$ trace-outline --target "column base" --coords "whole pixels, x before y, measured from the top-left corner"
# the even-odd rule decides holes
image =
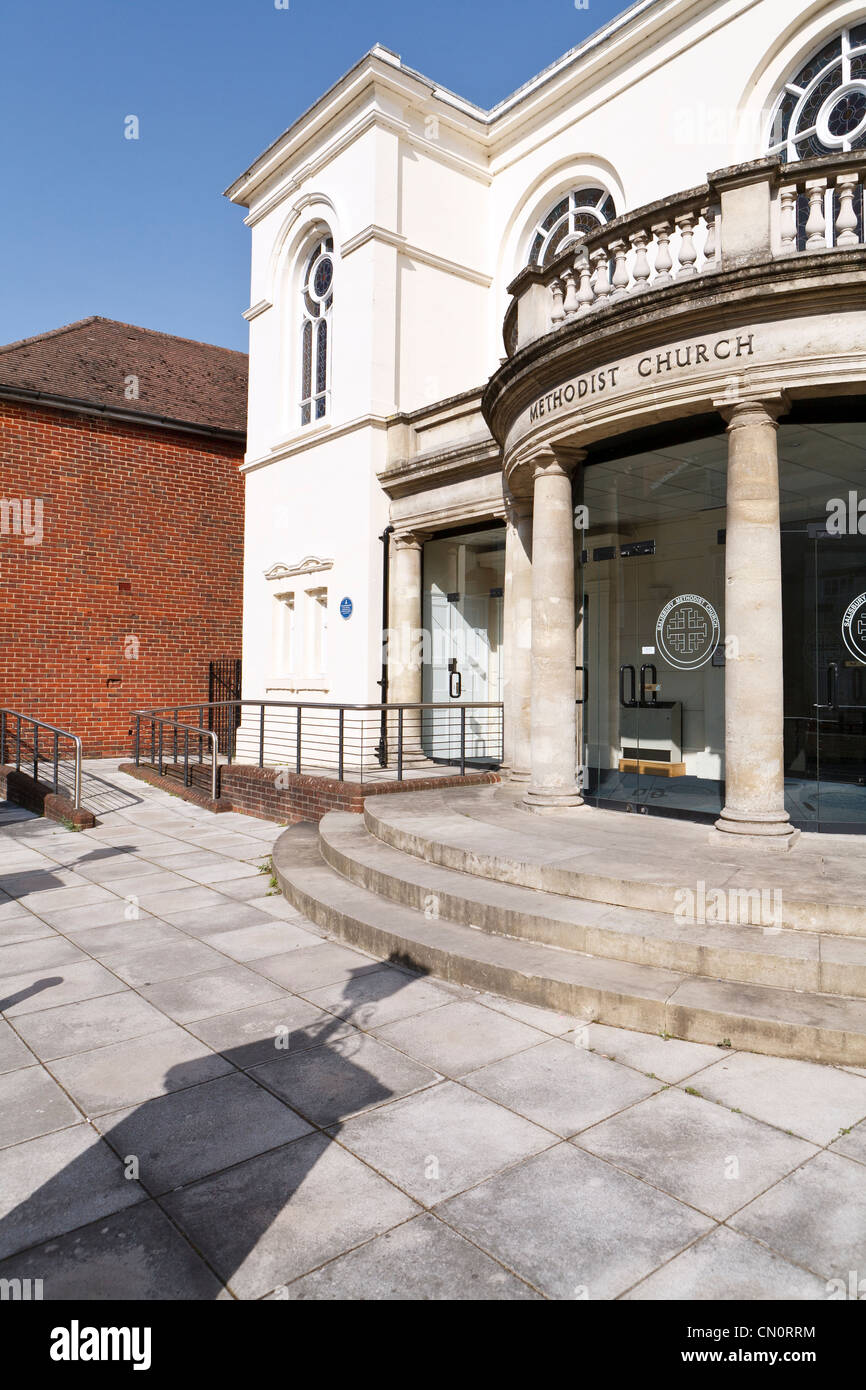
[[[801,832],[790,824],[787,813],[762,815],[758,813],[742,813],[725,809],[709,834],[711,843],[721,845],[751,847],[785,852],[791,849],[800,837]]]
[[[522,805],[527,809],[537,813],[550,813],[565,809],[583,807],[583,798],[578,788],[553,790],[537,789],[530,787],[522,801]]]

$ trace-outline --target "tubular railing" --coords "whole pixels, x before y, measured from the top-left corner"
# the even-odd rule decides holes
[[[22,761],[32,765],[33,780],[39,780],[39,765],[51,762],[52,770],[52,783],[56,794],[60,791],[60,765],[59,744],[61,739],[70,740],[74,746],[72,799],[74,808],[80,809],[81,793],[82,743],[80,736],[43,721],[8,708],[1,708],[0,713],[0,764],[6,765],[7,742],[11,740],[15,750],[15,766],[17,771],[21,771]],[[51,756],[47,757],[40,749],[39,730],[46,730],[51,736],[47,743],[51,748]],[[31,728],[29,750],[22,725],[27,725]],[[10,720],[16,720],[13,734],[9,727]]]
[[[218,799],[220,752],[216,733],[209,728],[214,710],[234,709],[241,715],[223,760],[360,783],[396,779],[439,766],[465,769],[497,766],[502,762],[503,704],[476,702],[344,705],[277,701],[233,700],[135,711],[134,758],[136,765],[147,760],[163,774],[182,775],[185,786],[194,784],[196,767],[207,768],[212,799]]]

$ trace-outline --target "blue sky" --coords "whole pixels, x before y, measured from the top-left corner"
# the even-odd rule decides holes
[[[398,52],[406,63],[487,108],[625,9],[624,0],[589,0],[589,9],[578,9],[574,0],[290,0],[286,10],[269,0],[4,0],[0,24],[4,70],[0,90],[0,167],[2,175],[0,343],[31,335],[94,313],[246,351],[249,232],[222,192],[274,138],[377,41]],[[140,120],[140,139],[124,139],[124,119],[133,114]]]

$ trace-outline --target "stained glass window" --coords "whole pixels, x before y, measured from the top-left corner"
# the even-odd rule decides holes
[[[786,84],[777,101],[769,136],[770,152],[780,154],[789,162],[866,148],[866,25],[862,24],[845,30],[811,57]]]
[[[556,258],[566,238],[581,233],[589,235],[617,215],[612,197],[603,189],[592,185],[574,190],[555,204],[537,225],[532,236],[528,261],[546,267]]]
[[[330,404],[330,322],[333,300],[334,262],[332,237],[326,237],[319,240],[307,255],[302,286],[301,373],[301,425],[309,425],[312,420],[326,419]]]

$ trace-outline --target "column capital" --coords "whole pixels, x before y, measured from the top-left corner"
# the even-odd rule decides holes
[[[516,527],[519,522],[531,514],[533,506],[533,501],[531,493],[516,493],[509,491],[505,498],[505,514],[507,522],[511,525]]]
[[[411,549],[421,549],[424,543],[429,537],[429,533],[413,530],[405,530],[392,533],[392,542],[396,550]]]
[[[779,418],[790,411],[790,401],[786,391],[778,391],[746,396],[742,396],[738,399],[721,398],[714,401],[713,405],[726,421],[729,432],[741,427],[769,424],[774,428],[778,427]]]
[[[540,476],[560,474],[570,476],[585,459],[588,450],[563,444],[548,444],[536,451],[528,461],[533,480]]]

